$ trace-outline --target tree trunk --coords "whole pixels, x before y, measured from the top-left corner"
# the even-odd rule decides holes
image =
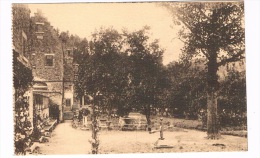
[[[207,134],[208,139],[218,139],[220,136],[219,131],[219,127],[217,113],[217,96],[215,92],[213,91],[209,92],[208,91],[207,98]]]
[[[151,121],[150,117],[151,111],[150,113],[151,109],[150,111],[150,106],[148,105],[145,112],[147,121],[147,129],[150,133],[151,129]]]
[[[112,114],[112,108],[113,110],[111,101],[108,101],[108,109],[107,107],[108,113],[108,120],[110,121],[112,117],[111,118]]]
[[[218,78],[217,73],[218,69],[217,60],[217,55],[216,50],[212,49],[211,52],[212,53],[209,59],[208,64],[208,76],[207,80],[208,84],[207,91],[207,134],[208,139],[217,139],[220,137],[219,130],[218,120],[217,113],[217,98],[218,82]]]

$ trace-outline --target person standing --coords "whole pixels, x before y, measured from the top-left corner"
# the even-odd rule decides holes
[[[163,135],[163,118],[160,118],[160,129],[159,127],[160,133],[160,139],[163,140],[164,140]]]

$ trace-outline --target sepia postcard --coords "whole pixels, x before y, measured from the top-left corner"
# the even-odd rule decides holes
[[[165,153],[171,154],[192,153],[235,152],[248,153],[248,118],[246,70],[245,21],[245,6],[244,1],[149,1],[115,2],[101,2],[25,3],[15,2],[11,3],[12,60],[13,128],[13,155],[20,156],[83,155],[87,156],[109,154],[152,154]]]

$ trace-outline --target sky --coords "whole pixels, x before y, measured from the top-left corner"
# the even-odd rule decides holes
[[[70,34],[75,34],[82,38],[90,39],[91,33],[97,30],[101,27],[113,27],[119,31],[125,28],[130,31],[138,30],[142,28],[146,25],[151,27],[149,32],[151,39],[159,39],[159,43],[161,47],[166,50],[163,56],[163,61],[164,65],[168,64],[169,62],[178,60],[179,55],[181,51],[183,45],[177,38],[178,27],[174,26],[170,15],[168,11],[164,8],[160,7],[154,3],[65,3],[61,4],[30,4],[28,5],[31,11],[32,16],[39,8],[54,28],[59,28],[60,31],[65,31],[69,30]]]

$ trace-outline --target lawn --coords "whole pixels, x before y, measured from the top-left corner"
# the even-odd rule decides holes
[[[206,131],[207,130],[206,127],[203,127],[202,122],[198,120],[191,120],[176,118],[169,118],[163,117],[163,122],[166,127],[169,125],[170,125],[170,127],[175,127],[187,129],[193,129],[202,131]],[[226,128],[221,128],[221,134],[228,135],[238,136],[243,137],[247,137],[247,131],[245,127],[224,127]],[[154,125],[155,130],[156,129],[159,127],[160,121],[160,117],[152,117],[151,120]],[[170,129],[172,128],[168,128]]]

